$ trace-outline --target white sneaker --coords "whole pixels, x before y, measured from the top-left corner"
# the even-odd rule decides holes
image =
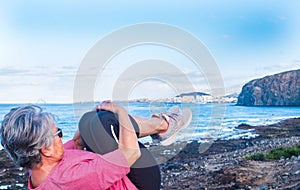
[[[156,138],[158,138],[163,146],[167,146],[173,143],[176,139],[178,132],[179,132],[187,127],[190,123],[192,119],[192,113],[190,109],[186,108],[185,107],[182,111],[178,106],[173,106],[167,111],[158,115],[165,120],[169,125],[169,126],[166,132],[156,135]]]

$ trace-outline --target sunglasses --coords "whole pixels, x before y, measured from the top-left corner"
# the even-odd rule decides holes
[[[60,137],[61,139],[63,137],[63,133],[61,128],[57,128],[57,132],[52,135],[53,137],[53,139],[56,135]]]

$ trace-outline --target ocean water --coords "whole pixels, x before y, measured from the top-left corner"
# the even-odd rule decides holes
[[[244,138],[249,138],[257,136],[250,130],[239,130],[235,128],[240,124],[245,123],[252,125],[266,125],[278,122],[284,119],[298,117],[300,117],[300,107],[249,107],[237,106],[234,104],[195,104],[173,103],[158,103],[154,102],[150,103],[140,102],[134,102],[132,103],[118,103],[126,108],[129,114],[136,115],[142,117],[149,117],[154,113],[158,113],[164,111],[173,106],[177,105],[184,109],[185,108],[190,108],[193,113],[193,118],[191,124],[184,130],[178,134],[178,141],[193,140],[204,141],[208,139],[221,139]],[[78,121],[83,113],[94,108],[94,102],[89,104],[40,104],[41,107],[57,116],[58,122],[58,127],[63,129],[64,136],[63,140],[64,142],[72,138],[77,129]],[[7,112],[12,108],[22,104],[0,104],[0,123]],[[140,140],[143,142],[151,141],[150,137],[147,137]]]

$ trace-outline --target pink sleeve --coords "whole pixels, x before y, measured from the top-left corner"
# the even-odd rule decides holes
[[[123,167],[129,167],[128,162],[125,157],[121,150],[118,149],[112,152],[110,152],[102,156],[105,160],[113,163]]]
[[[88,184],[88,190],[92,187],[95,189],[107,189],[112,186],[124,182],[124,178],[127,179],[126,175],[130,170],[126,158],[120,150],[116,150],[111,152],[104,156],[103,156],[85,151],[78,152],[77,156],[73,155],[72,156],[73,163],[67,162],[63,164],[64,168],[57,169],[57,174],[56,178],[59,178],[59,183],[64,184],[68,184],[68,188],[72,189],[76,189],[84,184]],[[86,154],[90,154],[89,159],[80,159]],[[68,150],[64,153],[68,155],[68,151],[74,151],[72,150]],[[79,162],[73,162],[78,159],[82,160]],[[65,171],[62,174],[61,171]]]
[[[77,147],[74,141],[75,140],[71,140],[67,141],[67,142],[63,144],[64,149],[77,149]]]
[[[98,168],[102,168],[98,170],[98,176],[102,182],[101,184],[102,188],[106,189],[113,185],[115,182],[120,180],[125,177],[128,172],[129,174],[130,169],[128,165],[128,163],[123,153],[118,149],[114,151],[104,155],[105,156],[98,156],[102,157],[102,162],[100,166],[98,164]]]

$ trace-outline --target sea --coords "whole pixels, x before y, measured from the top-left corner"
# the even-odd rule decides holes
[[[173,106],[178,106],[184,109],[191,108],[193,115],[192,120],[189,126],[178,134],[177,141],[197,141],[202,142],[213,139],[222,139],[226,140],[230,139],[247,138],[252,138],[257,136],[253,130],[242,130],[235,128],[241,124],[257,125],[262,126],[279,122],[285,119],[291,118],[300,117],[300,107],[254,107],[238,106],[233,103],[209,103],[205,104],[189,103],[150,102],[117,102],[126,108],[129,114],[147,118],[151,116],[154,113],[164,112]],[[50,112],[56,116],[58,128],[62,128],[64,136],[63,139],[64,143],[72,138],[78,127],[78,122],[82,114],[93,109],[97,103],[55,104],[44,104],[37,104],[42,107],[45,111]],[[0,122],[2,122],[4,115],[8,113],[10,109],[21,105],[23,104],[0,104]],[[149,142],[150,144],[153,140],[149,137],[145,137],[139,140],[144,143]]]

